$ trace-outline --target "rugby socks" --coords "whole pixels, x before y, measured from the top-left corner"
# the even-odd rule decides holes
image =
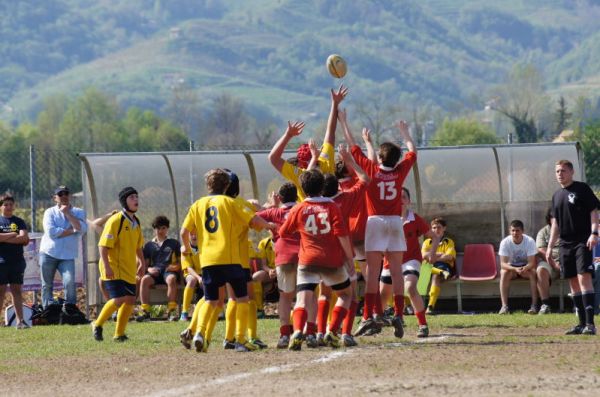
[[[253,339],[257,339],[257,302],[251,299],[248,303],[249,307],[248,324],[248,336],[251,340]]]
[[[383,314],[383,307],[381,297],[380,290],[378,289],[375,294],[376,296],[374,304],[373,313],[381,317]]]
[[[415,312],[415,315],[417,319],[418,325],[427,325],[425,311],[420,311],[422,312]]]
[[[196,288],[188,287],[187,286],[184,288],[183,297],[182,308],[182,312],[187,313],[191,304],[194,295],[195,289]]]
[[[352,330],[354,321],[356,314],[358,303],[358,302],[353,300],[351,303],[347,313],[344,319],[342,327],[342,334],[352,335]]]
[[[292,334],[293,330],[293,329],[292,325],[287,324],[289,325],[284,325],[280,326],[280,335],[283,336],[289,336]]]
[[[202,298],[196,303],[192,317],[192,319],[188,328],[189,328],[194,335],[196,332],[200,310],[201,308],[205,302],[204,298]]]
[[[329,301],[325,299],[320,299],[318,300],[317,323],[317,332],[324,334],[326,331],[327,321],[329,313]]]
[[[434,307],[441,292],[441,287],[432,285],[430,289],[428,306]]]
[[[439,275],[442,274],[443,270],[435,267],[432,267],[431,272],[431,274],[435,274]]]
[[[214,306],[207,302],[201,306],[199,315],[198,320],[198,324],[196,328],[196,333],[200,332],[205,337],[211,318],[215,311],[219,310],[218,306]]]
[[[329,325],[329,331],[337,335],[339,331],[342,322],[346,316],[348,310],[343,307],[344,306],[338,306],[336,305],[333,309],[332,317],[331,321]]]
[[[594,291],[591,292],[587,291],[582,293],[582,302],[584,307],[585,313],[585,319],[586,325],[594,325],[594,303],[595,295]]]
[[[317,331],[317,324],[313,322],[307,322],[306,325],[306,335],[315,335]]]
[[[394,302],[394,315],[402,317],[403,316],[404,306],[404,299],[405,299],[403,295],[395,295],[393,296]]]
[[[110,299],[110,300],[106,302],[96,320],[94,323],[95,326],[97,326],[101,327],[112,315],[117,309],[118,311],[118,306],[115,304],[114,299]]]
[[[229,299],[227,303],[225,318],[226,319],[225,330],[225,339],[229,341],[233,341],[235,336],[236,327],[237,307],[237,302],[231,299]]]
[[[365,293],[365,297],[363,311],[363,319],[365,320],[371,318],[372,318],[373,312],[373,308],[375,304],[376,297],[377,295],[373,293]]]
[[[236,342],[243,344],[247,342],[246,333],[248,328],[249,312],[249,306],[248,302],[236,302],[235,317]]]
[[[114,336],[117,337],[125,335],[125,329],[127,325],[134,308],[134,305],[130,304],[123,303],[118,311],[115,332]]]
[[[169,301],[167,304],[167,311],[170,312],[174,310],[177,310],[178,305],[176,301]]]
[[[304,307],[298,307],[293,310],[293,330],[302,332],[306,323],[307,319],[307,313]]]
[[[585,309],[581,292],[578,292],[573,294],[572,298],[576,309],[577,309],[577,313],[579,321],[579,325],[584,326],[586,325],[586,316]]]
[[[218,306],[217,309],[213,313],[208,323],[205,338],[205,340],[210,342],[212,338],[212,334],[219,317],[220,313],[222,312],[223,308],[222,306]]]
[[[263,291],[263,287],[262,282],[255,281],[255,282],[251,283],[253,284],[254,296],[254,302],[255,300],[257,310],[263,310],[264,306]]]

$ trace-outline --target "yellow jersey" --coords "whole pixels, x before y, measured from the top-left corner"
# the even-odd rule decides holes
[[[131,284],[136,284],[137,266],[137,258],[136,254],[137,250],[142,248],[144,243],[140,225],[137,218],[131,219],[122,212],[118,212],[110,217],[107,221],[102,232],[98,246],[109,248],[108,255],[109,265],[114,275],[114,279],[122,280]],[[102,280],[107,280],[105,273],[105,267],[101,257],[99,263],[100,276]]]
[[[299,177],[307,170],[293,165],[285,161],[282,166],[281,173],[283,177],[293,183],[297,187],[298,202],[302,201],[306,198],[300,184]],[[318,160],[319,167],[322,173],[335,173],[335,154],[334,147],[328,143],[324,143]]]
[[[260,259],[264,260],[266,264],[269,268],[274,269],[275,267],[275,252],[273,246],[273,242],[271,237],[267,237],[260,241],[258,245],[259,257]]]
[[[436,253],[441,254],[448,255],[452,256],[452,260],[448,262],[444,262],[453,268],[454,266],[456,255],[455,245],[452,239],[445,237],[443,237],[439,244],[437,248]],[[424,255],[429,252],[431,248],[432,240],[429,238],[425,239],[422,245],[422,254]]]
[[[241,233],[239,239],[241,264],[244,269],[250,269],[250,254],[248,242],[248,236],[249,226],[247,223],[246,226],[241,229]],[[238,205],[242,206],[245,210],[251,213],[253,217],[256,213],[254,205],[239,196],[234,199]]]
[[[197,200],[190,208],[182,226],[189,231],[196,234],[200,256],[201,268],[218,265],[242,264],[242,258],[240,254],[240,238],[244,230],[247,230],[249,224],[255,213],[231,197],[223,195],[210,195]],[[246,246],[247,237],[243,243]]]
[[[192,254],[181,255],[181,264],[184,278],[189,275],[188,268],[193,269],[197,274],[201,275],[201,267],[199,255],[196,248],[195,250],[192,246]]]

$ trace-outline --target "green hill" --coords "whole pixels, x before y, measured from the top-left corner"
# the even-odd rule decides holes
[[[326,73],[324,62],[329,53],[340,53],[348,62],[350,71],[344,82],[351,86],[353,101],[366,100],[376,94],[403,105],[430,105],[444,110],[481,109],[491,87],[502,82],[515,62],[532,62],[538,66],[546,78],[547,88],[559,94],[563,89],[570,94],[597,92],[600,73],[600,26],[596,22],[600,16],[600,1],[523,1],[511,0],[490,5],[489,1],[443,0],[416,1],[268,0],[239,1],[81,0],[62,0],[51,2],[24,1],[0,3],[0,13],[5,16],[0,27],[0,118],[20,121],[35,117],[46,97],[58,93],[77,94],[92,85],[115,95],[126,106],[134,105],[161,111],[171,96],[174,87],[184,85],[197,92],[202,101],[224,91],[242,97],[254,112],[271,113],[278,119],[305,118],[322,113],[327,102],[327,90],[338,83]]]

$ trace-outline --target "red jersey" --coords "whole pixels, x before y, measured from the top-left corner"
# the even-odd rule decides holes
[[[368,187],[366,200],[367,212],[368,216],[377,215],[397,215],[402,213],[401,192],[404,181],[411,168],[416,161],[417,157],[415,152],[407,152],[404,156],[400,163],[393,168],[384,166],[370,160],[365,156],[359,146],[355,145],[351,148],[351,152],[356,162],[371,178],[371,182]]]
[[[361,189],[361,193],[356,195],[352,199],[352,205],[349,213],[345,213],[342,209],[343,217],[348,220],[348,228],[350,231],[350,239],[353,242],[360,241],[364,241],[367,227],[367,208],[365,199],[368,185],[365,185],[364,189]],[[358,185],[358,179],[354,176],[344,181],[340,181],[340,187],[343,192],[349,192]],[[333,200],[337,202],[337,198]]]
[[[298,255],[300,247],[300,234],[296,232],[289,236],[285,236],[281,237],[278,232],[274,232],[273,241],[274,241],[275,261],[275,265],[277,266],[294,263],[294,264],[298,263]],[[258,212],[256,214],[269,222],[275,223],[281,226],[287,218],[291,210],[296,203],[284,203],[284,207],[266,209]]]
[[[419,237],[426,234],[430,229],[430,224],[428,223],[421,217],[412,211],[409,211],[404,221],[403,228],[407,249],[404,253],[403,258],[403,264],[411,260],[416,260],[421,263],[422,261],[421,245],[419,241]],[[384,268],[389,268],[389,264],[386,258],[384,261]]]
[[[347,228],[343,220],[340,208],[332,199],[323,197],[310,197],[292,208],[286,220],[279,230],[281,238],[291,235],[295,232],[300,232],[300,239],[299,264],[304,265],[317,265],[335,268],[342,267],[346,258],[338,238],[348,235]]]

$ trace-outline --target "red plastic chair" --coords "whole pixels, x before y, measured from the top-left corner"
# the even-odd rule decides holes
[[[459,277],[461,280],[470,281],[479,281],[492,280],[497,276],[496,257],[493,244],[467,244],[464,248],[464,252],[463,261]]]

